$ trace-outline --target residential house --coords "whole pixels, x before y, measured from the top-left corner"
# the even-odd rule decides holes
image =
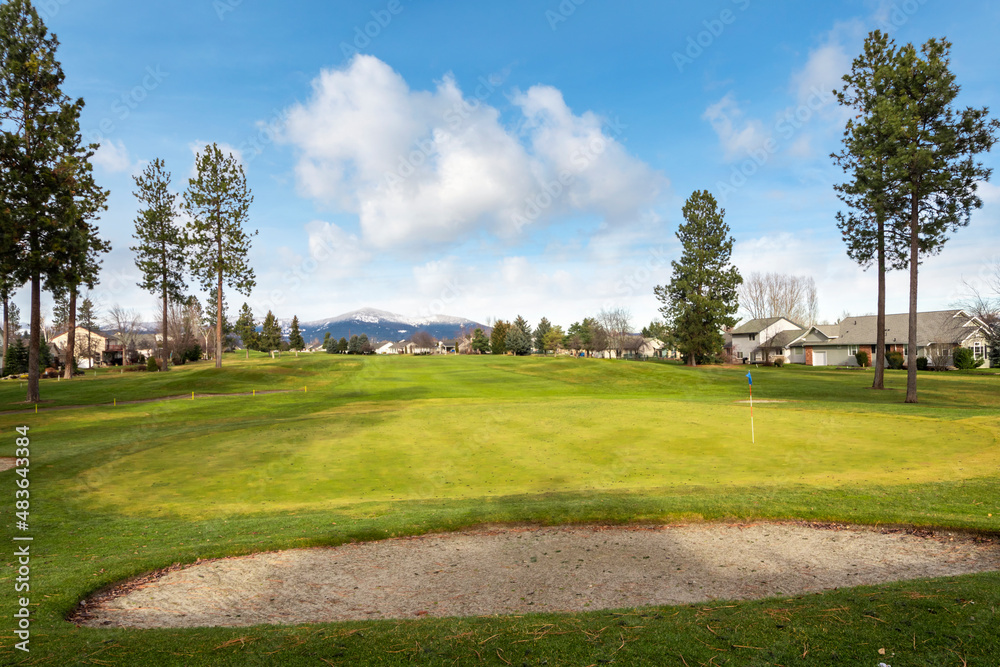
[[[74,332],[74,356],[79,368],[91,368],[105,360],[105,352],[113,352],[109,337],[98,330],[77,326]],[[69,341],[70,332],[67,330],[51,338],[49,342],[55,356],[63,362],[65,355],[66,347]],[[117,352],[121,356],[121,348],[119,344]]]
[[[734,362],[753,363],[764,362],[773,357],[782,355],[781,348],[775,346],[784,342],[788,336],[787,332],[803,332],[804,328],[788,319],[782,317],[752,319],[736,327],[730,332],[731,340],[731,354]]]
[[[870,360],[874,361],[876,345],[876,315],[846,317],[834,326],[803,330],[802,335],[786,345],[791,361],[815,366],[832,365],[857,366],[856,353],[860,351],[868,352]],[[976,359],[984,359],[984,365],[989,365],[985,323],[961,309],[917,313],[917,357],[926,357],[930,367],[947,367],[952,365],[954,349],[962,347],[970,349]],[[885,346],[887,352],[897,351],[903,354],[906,361],[909,328],[907,313],[885,315]]]

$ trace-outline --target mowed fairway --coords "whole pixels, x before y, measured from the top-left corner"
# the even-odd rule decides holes
[[[756,442],[751,444],[745,368],[689,368],[665,364],[565,358],[461,357],[354,357],[304,354],[279,358],[227,356],[222,372],[204,362],[162,374],[104,374],[71,382],[43,381],[40,413],[13,414],[24,395],[15,383],[0,384],[0,423],[7,438],[2,455],[12,454],[16,425],[31,427],[32,602],[37,605],[32,657],[72,652],[83,657],[112,639],[118,649],[94,656],[112,664],[241,664],[251,658],[265,665],[270,651],[283,651],[284,664],[318,664],[326,643],[311,647],[310,630],[268,627],[250,633],[218,628],[179,632],[78,629],[62,620],[80,599],[106,584],[172,563],[265,550],[451,529],[492,522],[611,522],[774,518],[925,525],[993,532],[1000,529],[1000,376],[993,374],[921,374],[921,404],[902,405],[904,374],[888,373],[888,392],[872,393],[866,372],[790,367],[753,369],[755,397],[755,404]],[[810,652],[819,665],[846,633],[880,640],[879,626],[834,629],[825,648]],[[999,587],[996,574],[959,577],[946,583],[983,596]],[[355,659],[390,664],[412,658],[360,641]],[[8,534],[14,531],[14,473],[4,472],[1,509]],[[768,624],[770,634],[740,641],[788,644],[782,659],[803,654],[801,643]],[[424,645],[440,635],[442,624],[405,625],[406,637]],[[928,594],[935,584],[899,584],[892,595]],[[516,636],[528,621],[508,619],[490,630]],[[754,625],[755,604],[744,603],[739,624]],[[111,403],[191,394],[196,398],[126,404]],[[0,587],[13,591],[13,568],[0,573]],[[0,659],[23,659],[5,639]],[[990,647],[986,630],[963,642]],[[934,640],[933,649],[945,656],[956,644]],[[6,595],[0,611],[10,619],[14,600]],[[242,635],[240,650],[215,648]],[[484,628],[471,619],[465,627],[475,639]],[[377,635],[400,624],[368,624]],[[601,624],[599,616],[578,615],[577,622]],[[980,602],[980,623],[994,618]],[[687,628],[670,627],[681,643]],[[341,626],[325,626],[332,637]]]

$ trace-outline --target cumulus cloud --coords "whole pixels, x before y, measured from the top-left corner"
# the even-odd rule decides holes
[[[725,160],[741,159],[753,151],[762,147],[770,135],[760,119],[746,118],[731,91],[717,102],[709,106],[703,114],[702,118],[709,121],[719,140],[724,152]]]
[[[127,149],[122,141],[107,140],[101,142],[92,159],[94,165],[112,173],[128,171],[131,167],[131,161]]]
[[[832,91],[841,87],[843,75],[850,71],[852,59],[848,52],[859,43],[863,32],[859,22],[838,22],[825,36],[820,44],[810,51],[803,65],[790,74],[788,88],[792,103],[777,112],[770,121],[747,116],[731,92],[706,108],[702,118],[709,122],[717,135],[727,161],[741,160],[755,153],[768,158],[780,150],[795,158],[815,158],[816,151],[813,146],[815,134],[843,126],[847,112],[837,104]],[[815,122],[817,118],[822,119],[820,125]]]
[[[652,205],[666,180],[642,162],[627,154],[610,127],[594,114],[574,115],[557,89],[538,85],[512,98],[521,115],[518,132],[503,125],[498,110],[486,102],[502,82],[502,77],[490,79],[472,97],[464,95],[451,75],[445,75],[433,91],[415,91],[389,66],[373,56],[357,55],[344,69],[324,70],[314,82],[311,99],[290,109],[282,140],[298,149],[296,173],[299,190],[306,196],[357,215],[364,240],[378,247],[449,242],[483,231],[500,236],[516,235],[526,225],[544,223],[568,212],[597,213],[616,223],[630,220]]]

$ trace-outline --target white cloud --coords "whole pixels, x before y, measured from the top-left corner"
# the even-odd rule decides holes
[[[132,166],[127,149],[122,141],[107,140],[101,142],[92,159],[93,164],[109,172],[114,173],[128,171]]]
[[[483,231],[500,236],[515,236],[525,224],[543,223],[567,212],[597,213],[616,223],[635,218],[655,200],[666,179],[629,154],[594,114],[573,115],[556,89],[538,85],[512,99],[523,115],[525,140],[501,124],[498,110],[484,101],[493,91],[479,91],[474,99],[464,96],[451,75],[446,75],[433,91],[412,91],[400,75],[375,57],[358,55],[344,69],[323,71],[313,83],[312,99],[289,110],[283,141],[296,146],[299,156],[295,174],[302,194],[358,215],[363,239],[379,248],[449,242]]]
[[[790,74],[788,88],[792,103],[781,110],[769,121],[747,116],[731,92],[707,107],[702,117],[710,123],[717,135],[726,161],[735,161],[756,154],[766,161],[776,152],[786,152],[790,157],[802,159],[817,157],[814,138],[817,133],[826,133],[836,128],[842,128],[849,112],[836,103],[832,90],[841,88],[843,75],[850,71],[852,62],[847,46],[860,42],[861,27],[858,22],[837,22],[818,46],[810,51],[805,63]]]
[[[726,160],[740,159],[763,146],[770,134],[759,119],[747,119],[735,99],[731,91],[717,102],[709,106],[701,117],[708,120],[719,138]]]

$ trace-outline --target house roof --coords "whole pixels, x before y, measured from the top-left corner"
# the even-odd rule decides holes
[[[917,346],[924,346],[935,343],[950,344],[959,344],[984,326],[978,320],[961,310],[947,310],[917,313]],[[838,331],[835,338],[825,343],[816,343],[816,345],[874,345],[876,341],[876,315],[843,318],[837,326]],[[909,330],[907,313],[887,314],[885,318],[885,339],[887,344],[902,344],[907,342]],[[827,327],[828,334],[832,327]]]
[[[762,318],[752,319],[738,326],[730,332],[733,335],[755,334],[759,333],[768,327],[783,319],[801,329],[801,326],[784,317],[772,317],[770,318]]]
[[[778,349],[787,347],[791,343],[809,331],[809,329],[800,328],[782,331],[776,334],[770,339],[760,346]]]
[[[89,333],[95,336],[99,336],[107,339],[113,335],[109,333],[105,333],[98,329],[91,329],[81,326],[76,327],[77,336],[81,333]],[[52,335],[52,339],[67,335],[69,330],[68,329],[64,329]]]

